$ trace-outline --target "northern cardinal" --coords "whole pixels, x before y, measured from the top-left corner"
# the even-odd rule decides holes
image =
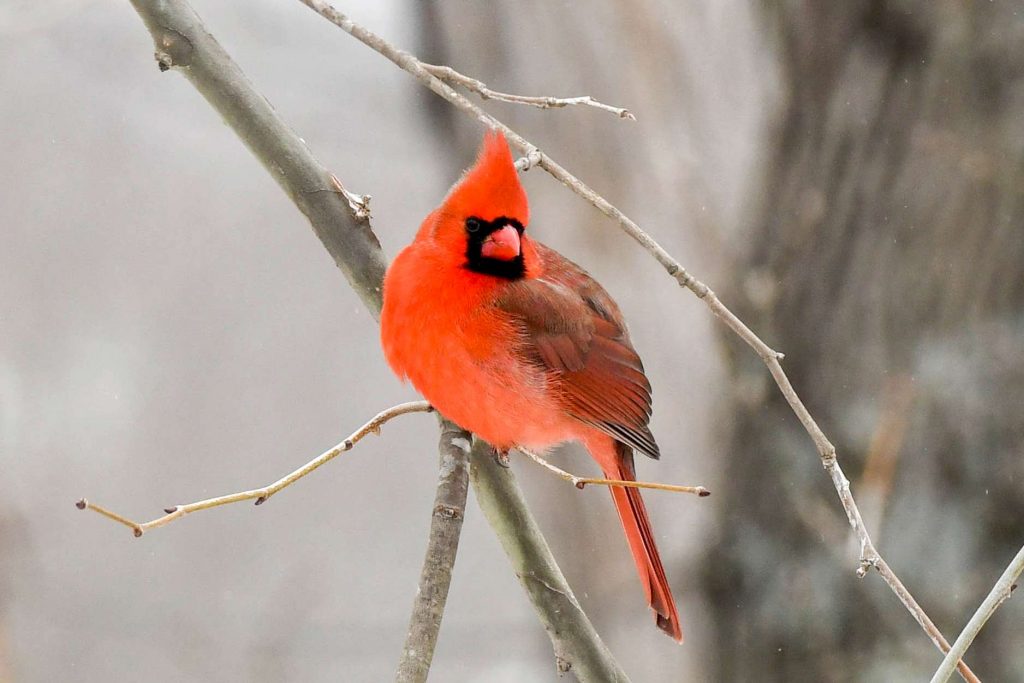
[[[633,450],[659,459],[659,449],[648,426],[651,409],[651,388],[616,303],[585,270],[525,234],[530,211],[506,139],[501,133],[486,133],[476,163],[451,189],[441,205],[425,218],[412,243],[400,252],[389,268],[384,281],[381,338],[386,359],[400,379],[408,379],[439,412],[492,445],[499,454],[518,446],[543,451],[568,440],[582,442],[608,479],[635,480]],[[657,626],[680,643],[683,639],[678,614],[638,488],[609,487],[650,605],[656,613]]]

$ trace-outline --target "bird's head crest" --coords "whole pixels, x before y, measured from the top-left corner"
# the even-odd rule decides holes
[[[506,280],[537,276],[541,271],[540,262],[534,245],[524,233],[529,217],[528,200],[520,181],[506,138],[500,132],[490,131],[485,134],[476,162],[451,189],[442,204],[421,224],[416,240],[439,247],[433,253],[442,255],[458,268]]]
[[[473,216],[488,222],[503,217],[516,220],[523,226],[527,225],[529,217],[528,199],[520,182],[508,144],[503,133],[489,130],[485,135],[475,163],[451,189],[440,208],[439,212],[460,220]]]

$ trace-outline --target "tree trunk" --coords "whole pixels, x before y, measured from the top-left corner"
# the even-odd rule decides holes
[[[1023,21],[1007,3],[857,2],[808,0],[764,4],[761,20],[774,41],[784,91],[763,169],[762,187],[743,234],[729,241],[743,244],[719,290],[724,300],[773,347],[787,354],[784,365],[798,392],[836,446],[879,549],[951,642],[1024,538],[1024,495],[1021,491],[1024,381],[1024,80]],[[733,393],[726,411],[729,443],[722,482],[715,492],[722,516],[721,536],[706,562],[704,585],[713,609],[718,680],[921,680],[942,658],[878,578],[855,579],[857,550],[848,546],[849,531],[809,441],[757,358],[723,329]],[[1018,626],[994,620],[968,654],[968,661],[984,680],[1016,680],[1024,668]]]

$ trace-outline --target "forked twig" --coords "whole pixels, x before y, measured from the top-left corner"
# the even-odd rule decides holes
[[[638,481],[582,477],[576,476],[552,464],[544,458],[528,449],[518,448],[518,450],[540,465],[581,490],[588,485],[615,486],[626,488],[651,489],[682,493],[694,494],[700,497],[707,497],[712,493],[704,486],[687,486]]]
[[[461,86],[477,94],[484,100],[494,100],[537,107],[542,109],[559,108],[578,105],[588,106],[612,113],[620,118],[635,121],[636,117],[627,109],[604,104],[591,96],[582,96],[562,98],[547,96],[524,96],[492,90],[482,81],[465,75],[448,66],[421,63],[424,69],[438,79],[452,86]]]
[[[394,418],[405,414],[417,412],[430,412],[434,409],[425,401],[417,401],[397,405],[381,412],[337,445],[306,464],[273,483],[263,487],[207,499],[183,505],[173,506],[165,509],[165,515],[147,522],[139,523],[91,502],[84,498],[75,503],[80,510],[90,510],[132,529],[136,537],[142,536],[145,531],[166,525],[190,513],[239,502],[255,499],[255,504],[260,505],[272,496],[341,454],[353,448],[355,444],[371,433],[378,434],[382,425]]]

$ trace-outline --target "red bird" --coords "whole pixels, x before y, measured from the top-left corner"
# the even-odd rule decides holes
[[[399,253],[385,275],[381,335],[386,358],[400,379],[407,379],[446,417],[490,443],[500,454],[518,446],[542,451],[565,441],[582,442],[608,479],[635,480],[633,450],[659,459],[659,449],[648,426],[651,409],[651,389],[616,302],[583,269],[524,233],[529,218],[528,201],[503,134],[486,133],[476,164],[451,189],[442,204],[425,219],[411,244]],[[679,618],[639,489],[610,487],[649,605],[656,611],[657,626],[679,642],[683,640]]]

